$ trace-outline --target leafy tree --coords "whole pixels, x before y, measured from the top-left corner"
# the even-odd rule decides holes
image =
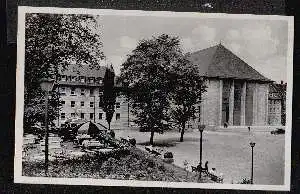
[[[195,115],[196,111],[195,105],[201,102],[201,94],[206,91],[203,78],[200,75],[197,67],[194,66],[187,58],[183,58],[180,63],[173,67],[176,74],[175,83],[174,85],[175,87],[171,94],[172,107],[171,110],[171,117],[172,119],[180,129],[181,134],[180,140],[182,143],[185,130],[186,123],[191,119],[195,119]]]
[[[114,70],[112,65],[108,68],[107,66],[105,73],[103,81],[104,86],[103,95],[103,99],[102,108],[106,115],[106,121],[107,121],[109,126],[109,130],[110,130],[110,126],[113,115],[115,110],[116,94],[114,86],[114,81],[115,75]]]
[[[101,51],[102,45],[100,39],[100,35],[97,30],[96,21],[94,17],[87,15],[79,15],[45,14],[26,14],[25,27],[25,89],[24,124],[27,128],[37,122],[43,122],[44,118],[44,100],[42,92],[39,85],[39,80],[42,78],[52,78],[57,79],[60,67],[64,69],[73,64],[85,64],[93,68],[98,66],[100,60],[104,58],[103,52]],[[49,122],[55,119],[58,113],[58,100],[59,98],[57,90],[52,92],[52,97],[49,102]]]
[[[180,42],[178,38],[163,34],[163,35],[149,39],[144,39],[139,42],[137,46],[128,57],[126,61],[122,65],[120,79],[127,83],[130,91],[128,94],[130,99],[132,108],[131,111],[136,117],[135,121],[140,127],[141,131],[151,132],[150,140],[150,144],[153,144],[154,133],[156,132],[163,133],[164,130],[170,129],[169,116],[169,112],[170,104],[169,97],[175,82],[176,72],[172,71],[172,66],[177,63],[180,63],[183,57],[182,51],[180,47]]]

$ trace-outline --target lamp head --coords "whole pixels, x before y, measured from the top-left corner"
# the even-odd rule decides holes
[[[204,131],[205,125],[198,125],[198,128],[201,133]]]
[[[254,142],[250,142],[250,146],[253,148],[254,147],[256,143]]]

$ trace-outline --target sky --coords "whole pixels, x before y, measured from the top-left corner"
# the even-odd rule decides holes
[[[127,55],[136,47],[139,40],[144,39],[148,39],[153,36],[157,36],[163,33],[180,37],[182,47],[184,52],[193,52],[213,46],[220,43],[230,50],[247,63],[263,75],[277,82],[282,81],[287,82],[287,65],[286,61],[288,40],[288,25],[287,21],[279,20],[248,20],[206,18],[200,16],[196,18],[178,17],[146,16],[132,16],[110,15],[105,15],[97,17],[98,27],[102,38],[104,53],[108,62],[113,64],[116,74],[119,74],[122,63],[126,60]]]

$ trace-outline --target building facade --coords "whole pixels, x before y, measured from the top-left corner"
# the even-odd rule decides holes
[[[286,113],[285,109],[286,105],[286,89],[287,85],[282,82],[279,84],[276,83],[270,84],[269,101],[269,111],[268,124],[271,125],[276,126],[285,125],[285,118]]]
[[[106,120],[105,113],[101,108],[102,104],[103,92],[103,80],[105,72],[105,67],[101,67],[100,69],[91,69],[86,66],[77,67],[73,71],[72,67],[67,70],[61,70],[60,73],[58,85],[58,89],[60,94],[60,101],[61,107],[59,111],[59,118],[54,122],[57,126],[61,126],[66,120],[74,118],[80,118],[89,121],[100,123],[105,126],[109,126]],[[127,99],[123,96],[118,96],[116,100],[115,111],[111,123],[111,129],[118,129],[128,125],[128,112],[129,108],[128,106]]]
[[[198,111],[197,120],[193,122],[195,125],[202,124],[209,126],[224,126],[225,122],[229,126],[263,126],[268,125],[268,101],[269,85],[272,81],[266,78],[226,48],[220,44],[219,45],[195,52],[190,54],[190,60],[198,67],[201,74],[206,80],[207,91],[202,95],[202,101],[198,106]]]

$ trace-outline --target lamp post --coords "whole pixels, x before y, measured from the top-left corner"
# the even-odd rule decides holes
[[[251,184],[253,184],[253,149],[255,145],[255,142],[250,142],[250,145],[252,150],[252,154],[251,167]]]
[[[204,125],[198,125],[198,128],[200,132],[200,163],[199,164],[202,169],[202,138],[204,127]],[[201,169],[198,170],[200,170],[199,179],[201,179]]]
[[[48,160],[49,162],[48,155],[48,142],[49,136],[48,119],[48,102],[49,92],[52,91],[54,84],[54,80],[52,79],[41,79],[40,82],[40,86],[43,91],[44,91],[46,95],[45,96],[45,171],[46,177],[48,174]]]

